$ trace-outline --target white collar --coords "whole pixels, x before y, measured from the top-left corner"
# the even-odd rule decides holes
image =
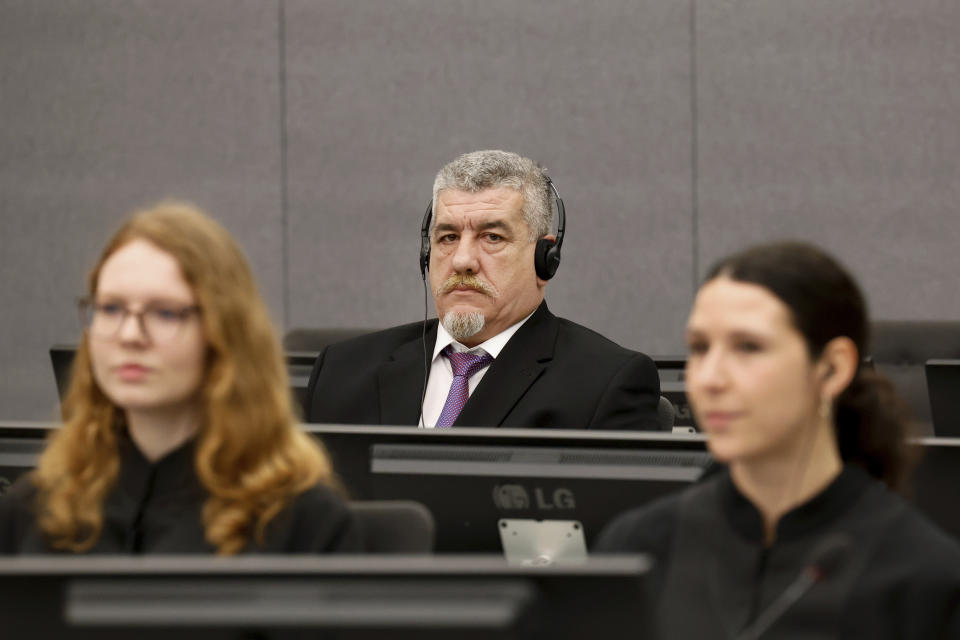
[[[445,347],[452,345],[454,351],[475,353],[481,350],[496,359],[509,340],[526,321],[535,313],[536,309],[529,315],[503,331],[477,346],[469,348],[454,339],[450,335],[439,321],[436,341],[431,362],[435,361]]]

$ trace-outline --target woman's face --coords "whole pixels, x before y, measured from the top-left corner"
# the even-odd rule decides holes
[[[686,375],[687,392],[699,425],[709,436],[709,449],[721,462],[739,462],[767,456],[790,456],[803,440],[801,436],[816,425],[820,400],[815,370],[805,340],[794,326],[788,308],[766,288],[719,277],[705,284],[697,294],[687,325],[688,357]]]
[[[87,338],[95,382],[112,402],[125,411],[146,412],[177,410],[195,402],[204,378],[206,344],[196,299],[173,256],[144,240],[135,240],[124,245],[107,258],[100,271]]]

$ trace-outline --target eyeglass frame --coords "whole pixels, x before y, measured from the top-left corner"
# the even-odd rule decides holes
[[[196,304],[182,306],[175,309],[166,309],[174,312],[178,323],[175,331],[169,336],[159,340],[150,332],[145,321],[145,315],[158,309],[156,305],[147,304],[140,311],[133,311],[125,304],[114,303],[122,308],[122,315],[115,330],[111,333],[107,334],[95,332],[92,328],[100,305],[94,298],[89,296],[78,298],[76,302],[80,316],[81,325],[94,336],[101,339],[110,340],[116,339],[130,315],[135,317],[140,333],[152,343],[161,344],[172,342],[180,335],[187,320],[193,315],[199,315],[202,311],[200,306]]]

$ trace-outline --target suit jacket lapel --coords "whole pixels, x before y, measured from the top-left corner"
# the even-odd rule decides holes
[[[487,371],[456,420],[453,426],[499,426],[511,410],[541,374],[553,357],[559,322],[543,302],[529,319],[513,336]]]
[[[419,337],[398,347],[387,361],[382,364],[378,370],[378,379],[380,410],[380,425],[417,425],[421,409],[420,403],[423,391],[424,373],[429,362],[436,339],[436,320],[433,320],[426,333],[427,361],[424,360],[424,341]]]

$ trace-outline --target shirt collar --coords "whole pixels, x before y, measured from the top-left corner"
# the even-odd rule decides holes
[[[853,505],[874,480],[864,469],[854,464],[846,464],[840,473],[825,489],[802,504],[792,509],[781,517],[777,525],[776,540],[781,541],[792,540],[828,526]],[[739,490],[733,482],[727,469],[720,485],[721,505],[733,526],[745,539],[763,541],[764,532],[762,516],[759,511]]]
[[[118,445],[121,466],[118,487],[128,495],[138,500],[144,499],[148,492],[152,495],[163,495],[178,491],[197,489],[200,485],[194,467],[196,448],[196,438],[191,438],[159,459],[152,462],[145,457],[125,429],[120,435]]]
[[[482,351],[496,359],[509,340],[526,321],[535,313],[536,309],[527,316],[505,330],[473,348],[469,348],[454,339],[445,329],[442,322],[438,322],[437,337],[431,362],[435,362],[439,355],[446,347],[452,345],[453,351],[476,353]]]

